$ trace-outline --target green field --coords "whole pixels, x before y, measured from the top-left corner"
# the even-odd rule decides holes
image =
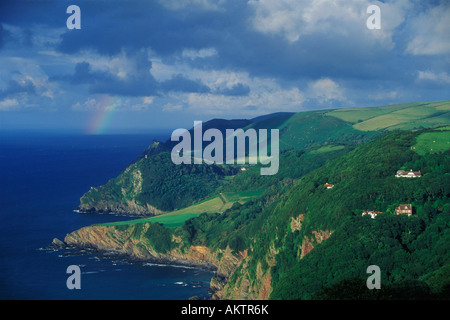
[[[255,191],[251,191],[233,192],[227,192],[221,193],[221,194],[225,201],[229,203],[229,202],[233,203],[237,201],[241,202],[241,203],[245,202],[254,198],[260,197],[263,193],[263,190],[259,190]]]
[[[431,132],[426,132],[419,135],[416,140],[416,144],[412,147],[414,151],[420,155],[424,155],[427,153],[437,153],[445,151],[450,149],[450,127],[448,126],[443,128],[439,128],[439,130],[435,130]]]
[[[422,128],[433,127],[450,122],[450,101],[439,101],[441,102],[412,103],[373,108],[347,109],[339,109],[328,112],[327,115],[335,117],[348,122],[352,123],[354,128],[358,130],[365,131],[381,130],[385,129],[389,130]]]
[[[323,153],[340,150],[346,148],[342,145],[325,145],[327,146],[323,146],[317,149],[312,150],[307,154],[313,155]]]
[[[210,198],[188,207],[152,217],[138,219],[101,224],[103,226],[110,226],[127,225],[150,222],[155,223],[160,223],[167,227],[177,227],[183,225],[186,220],[196,217],[203,213],[220,213],[230,208],[236,202],[244,203],[249,200],[259,197],[263,194],[263,190],[256,191],[232,192],[221,193]]]

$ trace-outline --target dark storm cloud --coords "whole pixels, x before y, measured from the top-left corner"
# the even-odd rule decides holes
[[[36,88],[32,81],[27,79],[22,81],[10,80],[7,86],[4,90],[0,90],[0,98],[5,97],[12,96],[25,93],[26,94],[36,94]]]
[[[5,30],[3,28],[2,24],[0,22],[0,47],[1,49],[4,43],[5,35],[6,37]]]
[[[81,2],[82,14],[82,30],[68,31],[63,34],[58,48],[61,52],[73,54],[88,49],[110,56],[120,53],[124,48],[128,50],[138,50],[148,47],[165,61],[180,57],[183,49],[215,48],[219,54],[204,60],[198,59],[189,62],[194,68],[209,69],[227,69],[246,70],[251,76],[272,77],[288,80],[297,80],[307,78],[315,79],[322,77],[368,79],[398,77],[401,73],[392,71],[398,64],[385,57],[391,52],[389,48],[377,45],[361,37],[359,33],[342,36],[325,32],[317,32],[305,35],[295,42],[290,42],[278,35],[266,34],[257,31],[252,27],[250,19],[252,12],[245,1],[229,1],[223,4],[221,10],[201,10],[187,6],[180,10],[169,10],[155,1],[133,0],[126,3],[120,1],[111,3],[106,10],[102,10],[98,3]],[[179,81],[181,85],[186,85],[186,81]]]
[[[113,76],[105,72],[93,72],[90,64],[86,61],[75,64],[75,70],[73,74],[63,75],[57,75],[50,77],[50,81],[64,81],[68,82],[72,84],[93,84],[104,81],[109,81],[113,80]]]
[[[185,6],[179,10],[170,10],[157,1],[131,0],[133,1],[74,1],[81,9],[81,30],[68,30],[61,35],[61,40],[57,48],[61,53],[76,54],[88,49],[103,55],[113,56],[125,50],[133,51],[149,48],[165,61],[180,57],[184,49],[215,48],[219,54],[205,59],[195,59],[189,62],[194,68],[245,70],[252,76],[273,77],[288,80],[297,80],[307,78],[316,79],[320,77],[357,78],[363,79],[374,78],[398,77],[401,73],[390,71],[398,65],[390,59],[386,59],[390,49],[375,44],[351,33],[347,36],[317,32],[305,35],[295,42],[290,42],[280,35],[266,34],[256,31],[250,19],[254,13],[246,1],[233,0],[222,3],[220,10],[208,10],[198,6]],[[65,20],[69,16],[60,1],[37,1],[33,3],[26,1],[11,7],[11,13],[27,26],[37,23],[45,23],[65,28]],[[3,13],[0,17],[12,23],[12,19]],[[179,81],[183,86],[186,82]]]
[[[141,96],[154,95],[157,93],[159,85],[157,82],[149,72],[144,72],[145,68],[141,68],[144,63],[140,63],[138,58],[137,67],[138,71],[126,78],[121,78],[108,72],[98,71],[92,71],[91,65],[87,62],[83,62],[75,64],[75,70],[73,74],[65,75],[57,75],[50,78],[51,81],[63,81],[79,85],[88,85],[88,89],[90,93],[101,93],[128,96]],[[149,62],[146,67],[151,66],[151,62]]]
[[[16,56],[26,58],[29,51],[31,60],[44,65],[39,76],[48,76],[57,89],[60,85],[69,92],[72,88],[80,94],[100,93],[133,97],[158,96],[152,106],[181,105],[181,101],[187,101],[184,93],[193,93],[191,103],[226,105],[227,101],[249,98],[249,103],[260,109],[265,102],[264,94],[272,95],[280,101],[287,93],[299,91],[295,98],[287,101],[319,101],[321,106],[365,102],[371,94],[379,99],[372,103],[381,104],[414,93],[408,100],[421,99],[431,96],[428,91],[421,95],[418,91],[434,85],[438,88],[445,86],[449,77],[448,48],[445,44],[445,30],[448,26],[447,11],[443,1],[424,6],[417,0],[379,2],[383,5],[383,28],[379,33],[368,31],[364,14],[370,0],[352,0],[347,2],[292,0],[274,2],[267,0],[253,1],[231,0],[224,1],[194,0],[122,0],[108,1],[76,0],[68,2],[57,0],[1,1],[0,20],[0,53],[7,51],[11,61],[18,64],[14,50],[23,50]],[[81,30],[66,30],[67,8],[71,3],[81,7]],[[325,87],[325,92],[310,89],[324,78],[335,87]],[[9,80],[4,76],[4,93]],[[424,25],[416,26],[414,21],[422,21]],[[13,71],[6,61],[4,67]],[[390,100],[380,100],[384,94]],[[441,89],[440,97],[447,94]]]
[[[66,9],[69,4],[65,1],[53,0],[19,1],[21,0],[2,0],[0,3],[0,22],[27,27],[31,27],[37,24],[41,24],[56,27],[65,27],[66,20],[67,18]],[[80,1],[73,0],[73,5]]]
[[[198,93],[207,93],[211,91],[209,87],[205,85],[199,80],[195,81],[187,78],[180,74],[178,74],[170,79],[163,82],[160,85],[161,90],[168,92],[171,91],[185,92]]]
[[[177,75],[168,80],[161,82],[156,81],[149,71],[152,65],[150,61],[146,60],[143,54],[139,54],[133,60],[136,64],[134,72],[126,78],[120,78],[108,72],[97,71],[93,71],[91,65],[85,61],[76,64],[74,74],[55,76],[50,79],[52,81],[64,81],[72,84],[87,85],[90,93],[102,93],[129,96],[143,96],[156,95],[171,92],[182,92],[205,93],[210,92],[210,88],[202,83],[200,80],[195,81],[187,78],[180,74]]]
[[[132,73],[128,74],[126,78],[120,78],[112,74],[109,81],[99,81],[90,87],[90,93],[101,93],[114,94],[128,96],[142,96],[155,95],[157,94],[159,85],[150,72],[152,66],[152,62],[148,58],[147,54],[143,49],[129,54],[135,65]]]
[[[3,27],[2,23],[0,23],[0,50],[6,43],[7,42],[11,40],[11,36],[10,32]]]
[[[92,49],[102,54],[111,55],[119,53],[122,48],[137,49],[150,47],[157,53],[164,56],[176,53],[187,47],[194,48],[201,48],[206,45],[216,43],[217,31],[216,21],[219,14],[212,12],[197,12],[187,8],[182,11],[174,11],[166,9],[155,1],[132,0],[126,2],[122,1],[112,2],[107,6],[107,10],[100,10],[96,7],[92,7],[90,2],[80,5],[82,12],[82,29],[75,32],[67,32],[63,35],[59,49],[65,53],[75,53],[85,49]]]

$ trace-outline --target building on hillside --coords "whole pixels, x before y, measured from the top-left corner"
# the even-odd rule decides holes
[[[395,213],[398,215],[403,214],[409,216],[411,216],[413,213],[413,208],[411,204],[400,204],[399,206],[395,208]]]
[[[370,215],[372,219],[374,219],[380,214],[384,212],[376,211],[363,211],[362,216],[366,215]]]
[[[328,189],[330,189],[334,187],[334,184],[329,184],[328,182],[323,185]]]
[[[395,176],[395,177],[412,178],[421,177],[422,175],[420,171],[412,171],[412,168],[409,172],[402,170],[398,170]]]

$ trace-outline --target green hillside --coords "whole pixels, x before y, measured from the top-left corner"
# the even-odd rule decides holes
[[[274,114],[247,120],[243,119],[231,120],[214,119],[203,124],[203,129],[216,128],[223,132],[227,129],[280,129],[280,164],[278,173],[273,176],[260,176],[260,165],[246,167],[247,171],[240,171],[240,167],[227,165],[190,165],[176,166],[171,162],[169,153],[176,142],[169,141],[161,142],[154,141],[126,170],[117,177],[110,180],[106,185],[92,188],[81,198],[79,209],[83,211],[98,211],[137,215],[152,215],[185,208],[222,191],[230,192],[255,191],[278,183],[286,179],[297,179],[309,171],[317,168],[335,157],[340,156],[358,145],[365,143],[388,131],[422,127],[433,127],[443,123],[449,123],[450,102],[415,103],[374,108],[361,108]],[[439,142],[434,146],[440,150],[445,147]],[[423,143],[419,141],[418,148],[423,148]]]
[[[284,126],[281,129],[280,150],[291,149],[305,149],[318,144],[331,143],[339,144],[340,143],[350,144],[355,143],[362,143],[369,140],[373,136],[377,134],[377,131],[370,132],[357,130],[347,121],[334,117],[328,116],[326,112],[322,111],[316,111],[312,112],[306,112],[298,113],[288,119]]]
[[[320,297],[327,298],[353,298],[361,293],[354,289],[333,296],[325,288],[341,286],[354,279],[367,279],[366,269],[370,265],[378,265],[382,272],[382,282],[386,290],[370,296],[366,288],[362,292],[364,298],[408,298],[425,294],[429,297],[441,293],[450,282],[449,266],[450,262],[450,200],[450,155],[449,151],[418,156],[411,148],[422,134],[405,132],[387,135],[357,149],[302,178],[280,203],[273,215],[266,218],[270,223],[263,224],[268,228],[267,235],[276,232],[275,236],[264,236],[256,242],[258,246],[273,243],[279,250],[276,264],[272,270],[274,288],[271,299],[308,299]],[[394,178],[395,170],[402,167],[412,167],[423,172],[423,177],[418,179]],[[395,215],[395,208],[401,203],[412,203],[415,215],[409,217]],[[288,221],[303,214],[301,229],[291,232]],[[374,210],[384,212],[375,219],[360,215],[365,210]],[[334,189],[325,189],[322,184],[329,181],[335,184]],[[275,224],[280,231],[268,229]],[[305,255],[305,251],[312,250],[308,245],[315,248]],[[389,296],[395,291],[397,296]],[[397,292],[394,288],[403,288]]]
[[[249,258],[228,278],[226,296],[232,297],[245,282],[248,298],[254,297],[262,285],[261,274],[270,272],[272,289],[270,299],[356,298],[353,294],[361,298],[373,299],[434,298],[444,294],[450,285],[449,267],[450,263],[450,152],[432,153],[421,156],[410,149],[422,132],[402,132],[387,135],[360,147],[304,176],[278,200],[272,200],[277,190],[256,201],[233,207],[221,215],[204,215],[187,221],[180,231],[193,245],[205,245],[213,249],[222,249],[228,246],[237,252],[248,250]],[[367,277],[366,269],[370,265],[378,265],[382,271],[382,291],[369,294],[366,287],[353,287],[346,292],[339,290],[340,296],[333,296],[334,290],[355,282],[361,284]],[[397,168],[414,166],[422,170],[423,177],[418,179],[394,178]],[[402,203],[412,203],[415,213],[411,217],[395,215],[395,208]],[[375,219],[360,214],[365,210],[376,210],[384,213]],[[326,189],[323,184],[329,181],[335,184],[334,189]]]
[[[363,131],[386,130],[393,131],[391,130],[401,129],[405,130],[434,127],[440,125],[448,124],[450,121],[450,101],[440,101],[438,102],[424,102],[403,104],[373,108],[339,109],[328,112],[326,115],[335,117],[353,124],[353,128]]]
[[[137,219],[135,220],[114,222],[110,223],[100,224],[99,225],[109,226],[130,225],[150,222],[151,223],[159,223],[167,227],[179,227],[187,220],[198,216],[203,213],[221,213],[231,208],[234,203],[238,202],[242,204],[250,200],[260,197],[264,192],[260,190],[255,191],[239,192],[227,192],[216,195],[185,208],[162,214],[154,217]]]
[[[81,198],[81,208],[87,210],[121,211],[134,210],[159,216],[101,225],[114,228],[108,234],[116,239],[140,239],[140,251],[149,246],[156,252],[167,253],[175,250],[180,254],[191,252],[191,248],[207,248],[218,265],[225,264],[227,272],[220,275],[223,283],[219,296],[228,299],[429,299],[450,298],[450,122],[448,118],[450,102],[429,102],[370,108],[317,111],[261,117],[244,127],[258,129],[280,129],[280,169],[274,176],[261,176],[260,165],[231,166],[227,165],[173,165],[165,144],[155,143],[148,154],[140,157],[121,174],[103,186],[93,188]],[[382,290],[371,291],[366,288],[367,268],[376,264],[381,270]],[[396,178],[398,169],[420,171],[423,175],[418,178]],[[412,216],[396,215],[396,208],[409,203],[413,211]],[[367,210],[380,212],[375,219],[361,214]],[[330,190],[325,187],[326,182],[335,185]]]
[[[428,153],[435,153],[442,152],[446,151],[450,149],[450,127],[447,126],[439,130],[435,130],[431,132],[427,132],[423,133],[417,137],[416,143],[412,147],[414,151],[421,155],[424,155]]]
[[[245,253],[245,259],[228,276],[222,294],[227,299],[256,299],[264,291],[269,299],[450,299],[450,150],[418,154],[412,147],[421,143],[423,135],[447,133],[447,128],[420,130],[389,133],[332,159],[303,175],[292,185],[284,179],[268,187],[263,194],[226,193],[223,198],[231,201],[247,196],[252,197],[248,201],[236,202],[224,212],[193,214],[187,212],[147,219],[151,224],[145,234],[135,234],[145,230],[143,220],[117,223],[117,231],[131,232],[132,236],[141,240],[148,236],[148,241],[157,252],[167,252],[176,248],[186,252],[190,246],[204,246],[217,253],[219,260],[228,247],[237,259]],[[365,285],[367,266],[378,265],[381,271],[382,290],[369,291]],[[423,176],[415,179],[395,178],[398,168],[411,168],[422,171]],[[413,204],[413,216],[395,215],[395,208],[401,204]],[[375,219],[361,215],[364,210],[382,211]],[[326,181],[335,184],[333,189],[324,188]],[[128,228],[133,223],[140,223],[141,228]],[[316,152],[316,155],[324,155],[334,151]],[[309,152],[301,156],[311,156]]]
[[[220,165],[188,165],[176,166],[171,160],[169,153],[164,152],[147,158],[142,158],[131,165],[117,177],[112,179],[102,186],[92,189],[81,197],[79,209],[85,211],[93,211],[116,212],[125,214],[130,213],[134,215],[152,215],[187,207],[198,201],[207,197],[211,194],[225,181],[225,177],[235,174],[239,169],[233,166]]]

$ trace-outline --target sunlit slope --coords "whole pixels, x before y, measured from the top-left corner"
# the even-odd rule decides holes
[[[155,142],[146,150],[122,173],[103,186],[92,188],[80,199],[79,211],[96,211],[140,215],[152,215],[165,213],[191,206],[201,200],[216,195],[222,186],[229,192],[256,190],[267,187],[285,178],[296,179],[308,170],[302,170],[305,160],[309,169],[314,167],[313,162],[317,161],[323,164],[323,155],[330,151],[338,152],[347,150],[370,141],[390,131],[416,129],[450,125],[450,100],[439,102],[421,102],[381,107],[323,110],[293,113],[273,114],[249,120],[228,120],[214,119],[203,124],[203,130],[217,127],[223,135],[229,129],[254,129],[258,132],[257,136],[249,134],[245,142],[247,146],[243,156],[247,165],[251,161],[257,166],[247,166],[244,171],[240,162],[236,166],[224,165],[189,165],[177,166],[171,160],[170,152],[173,144]],[[258,161],[272,154],[273,140],[271,136],[271,129],[279,129],[279,169],[277,174],[272,177],[261,176]],[[446,150],[448,139],[440,137],[436,139],[433,134],[424,134],[417,150],[425,148],[433,149],[433,145],[440,150]],[[267,149],[261,144],[263,135],[260,129],[267,130]],[[233,143],[235,157],[238,158],[237,143]],[[308,155],[317,157],[314,161],[308,160]],[[224,152],[228,150],[225,136],[224,143]],[[204,142],[203,147],[209,144]]]
[[[167,227],[175,227],[183,225],[184,222],[189,219],[197,216],[203,213],[220,213],[232,207],[234,203],[238,202],[242,204],[248,201],[259,197],[263,194],[263,190],[256,191],[236,192],[224,192],[185,208],[166,213],[158,216],[148,218],[144,218],[127,221],[122,221],[103,224],[99,224],[104,226],[123,225],[129,225],[149,222],[156,223],[160,223]]]
[[[416,144],[412,148],[415,152],[422,156],[428,153],[435,153],[444,152],[450,149],[450,126],[445,126],[447,127],[442,127],[437,129],[430,132],[426,132],[419,135],[416,140]]]
[[[378,132],[362,131],[354,128],[352,123],[327,114],[328,111],[313,111],[303,112],[275,117],[251,124],[244,129],[252,128],[257,130],[260,129],[279,129],[279,147],[281,152],[287,150],[295,149],[302,150],[319,145],[330,144],[358,144],[366,141],[375,135]]]
[[[405,130],[411,129],[428,128],[450,123],[450,101],[440,101],[436,102],[422,102],[402,104],[382,107],[366,108],[338,109],[326,113],[327,116],[332,116],[352,124],[353,128],[362,131],[388,130],[390,131],[398,129]]]
[[[256,129],[278,129],[280,134],[280,151],[292,149],[304,149],[314,146],[328,144],[349,144],[366,142],[381,132],[396,130],[405,130],[436,127],[450,123],[450,101],[439,101],[437,102],[420,102],[378,107],[362,108],[350,108],[301,112],[276,116],[261,120],[248,125],[244,130],[251,128]]]

